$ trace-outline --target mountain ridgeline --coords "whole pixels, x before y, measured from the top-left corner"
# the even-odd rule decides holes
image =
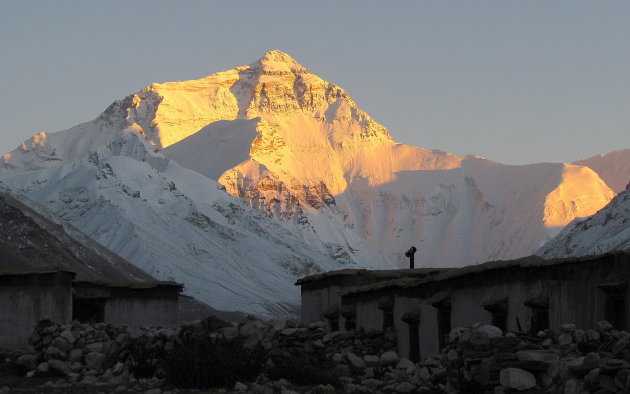
[[[39,133],[2,157],[1,181],[13,190],[35,200],[93,238],[156,277],[184,282],[188,293],[217,308],[273,316],[291,314],[300,297],[293,284],[296,277],[325,270],[354,267],[389,268],[405,266],[404,251],[411,245],[417,245],[416,266],[451,267],[530,255],[576,217],[592,216],[615,196],[613,192],[594,170],[585,166],[549,163],[520,166],[504,165],[475,156],[459,157],[453,154],[396,143],[387,130],[359,108],[345,90],[316,76],[284,52],[271,51],[252,64],[191,81],[155,84],[114,103],[95,119],[58,133]]]

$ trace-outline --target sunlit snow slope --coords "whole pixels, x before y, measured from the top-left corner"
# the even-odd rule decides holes
[[[412,245],[419,247],[418,263],[422,266],[457,266],[530,254],[575,217],[589,216],[608,203],[614,194],[590,168],[565,164],[507,166],[473,156],[465,157],[396,143],[386,129],[360,110],[345,90],[314,75],[285,53],[272,50],[254,63],[192,81],[157,83],[112,104],[99,118],[58,133],[40,133],[2,157],[1,177],[6,183],[52,209],[91,236],[159,278],[185,282],[188,291],[214,307],[272,314],[284,313],[289,307],[274,308],[273,302],[298,304],[298,292],[292,288],[293,278],[313,271],[351,265],[386,268],[405,265],[402,252]],[[230,195],[219,190],[217,180]]]
[[[236,310],[266,316],[285,316],[293,314],[299,301],[299,290],[293,284],[297,278],[316,272],[352,266],[385,267],[389,264],[358,236],[354,236],[354,245],[322,242],[307,229],[297,234],[293,234],[265,215],[226,193],[217,182],[173,162],[154,152],[142,135],[133,126],[113,133],[111,126],[126,122],[122,119],[98,119],[81,127],[85,134],[102,133],[111,137],[103,145],[85,153],[81,159],[63,160],[66,137],[75,135],[76,129],[50,135],[41,151],[29,140],[30,149],[13,152],[12,156],[25,158],[28,165],[40,163],[42,169],[23,171],[15,167],[5,167],[2,173],[2,182],[13,190],[43,204],[60,217],[154,276],[186,284],[185,292],[220,310]],[[46,160],[48,152],[53,152],[58,159]]]
[[[548,258],[580,256],[595,254],[600,254],[616,250],[630,249],[630,184],[627,189],[618,194],[608,205],[592,216],[583,220],[577,220],[568,226],[555,238],[543,246],[537,253],[543,257]]]
[[[623,191],[630,182],[630,149],[624,149],[598,155],[592,157],[574,162],[573,164],[577,165],[586,166],[594,170],[607,184],[615,193],[619,193]]]

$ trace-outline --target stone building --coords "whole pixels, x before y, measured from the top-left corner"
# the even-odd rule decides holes
[[[354,309],[350,308],[343,309],[341,295],[344,291],[375,283],[388,283],[388,281],[405,278],[421,278],[442,272],[444,269],[421,269],[381,270],[351,269],[347,269],[311,275],[298,280],[295,284],[301,286],[301,320],[306,323],[325,320],[328,324],[328,329],[334,331],[351,324],[356,316]]]
[[[341,276],[334,272],[304,278],[295,283],[302,286],[302,315],[305,322],[322,319],[335,328],[336,315],[323,313],[323,306],[337,305],[341,315],[352,316],[354,321],[347,328],[383,329],[390,326],[396,331],[398,351],[401,356],[416,360],[438,353],[451,329],[455,327],[471,326],[479,322],[491,324],[505,331],[535,333],[544,328],[558,329],[562,323],[574,323],[580,327],[591,327],[599,320],[607,320],[620,329],[630,328],[630,314],[628,310],[628,281],[630,277],[630,250],[601,255],[548,261],[535,256],[509,261],[499,261],[448,270],[424,270],[424,275],[415,276],[410,270],[401,270],[398,279],[389,270],[386,278],[377,271],[362,272],[363,281],[353,280],[350,273],[344,272],[341,280],[330,280]],[[327,297],[334,301],[327,304],[321,302]]]
[[[35,325],[41,318],[48,318],[58,323],[66,323],[73,320],[103,322],[133,326],[146,325],[170,326],[178,321],[178,301],[182,286],[174,282],[158,280],[69,226],[58,224],[40,214],[8,194],[0,192],[0,347],[25,347]]]
[[[30,335],[39,320],[47,318],[58,323],[68,323],[74,320],[82,322],[103,322],[131,326],[171,326],[178,322],[178,298],[183,286],[172,282],[100,283],[77,281],[75,272],[51,269],[36,271],[18,271],[0,272],[0,348],[25,348]]]
[[[24,347],[39,319],[47,317],[56,321],[67,322],[71,320],[72,314],[72,283],[74,272],[52,270],[42,271],[8,272],[0,273],[0,348]]]

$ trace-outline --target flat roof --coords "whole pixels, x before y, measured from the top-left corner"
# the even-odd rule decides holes
[[[185,285],[172,281],[157,281],[149,282],[145,281],[141,282],[114,282],[92,281],[84,281],[76,281],[73,283],[79,284],[83,284],[113,288],[121,288],[142,289],[146,289],[160,287],[179,287],[181,291]]]
[[[373,270],[363,269],[348,269],[329,271],[307,276],[297,280],[295,284],[296,286],[318,281],[349,276],[368,276],[377,279],[384,279],[382,280],[411,277],[423,277],[429,275],[434,275],[441,272],[453,270],[453,268],[416,268],[412,269]]]
[[[501,260],[488,262],[480,264],[467,266],[443,271],[434,275],[428,275],[421,278],[406,277],[406,278],[388,280],[348,289],[341,294],[342,296],[376,291],[391,287],[395,287],[405,289],[409,289],[429,283],[434,283],[467,276],[486,274],[490,272],[507,269],[522,268],[528,269],[533,268],[549,267],[567,264],[582,263],[620,255],[630,255],[630,250],[620,250],[599,255],[595,255],[547,260],[534,255],[512,260]]]
[[[33,269],[29,267],[31,269],[12,269],[0,270],[0,276],[19,276],[36,275],[40,275],[56,273],[66,273],[71,274],[74,278],[77,274],[74,272],[69,270],[59,269]]]

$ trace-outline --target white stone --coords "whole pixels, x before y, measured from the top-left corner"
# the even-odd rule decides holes
[[[43,362],[39,364],[36,369],[36,374],[39,375],[43,375],[47,374],[50,370],[50,366],[47,362]]]
[[[109,381],[110,384],[116,386],[127,383],[129,379],[129,375],[126,371],[122,373],[122,374],[111,377]]]
[[[380,360],[378,356],[372,355],[365,355],[363,358],[363,359],[368,367],[375,367],[379,365]]]
[[[71,344],[75,344],[74,343],[76,339],[74,335],[73,335],[71,331],[66,329],[60,333],[60,337],[64,338],[65,340]]]
[[[248,390],[248,386],[240,382],[236,382],[234,387],[234,391],[241,392],[245,392]]]
[[[264,326],[262,322],[256,319],[250,319],[245,322],[241,327],[240,325],[239,331],[241,336],[259,336],[263,327]]]
[[[103,343],[101,342],[95,342],[93,343],[88,344],[85,346],[86,352],[85,350],[86,353],[93,352],[101,352],[103,348]]]
[[[415,366],[413,362],[406,358],[403,358],[399,360],[399,361],[396,365],[396,369],[399,369],[406,370],[411,366]]]
[[[423,381],[427,381],[431,378],[431,374],[428,368],[426,367],[422,367],[419,372],[419,376]]]
[[[449,332],[449,342],[453,342],[459,339],[463,332],[469,329],[461,327],[458,327],[453,329]]]
[[[54,359],[52,359],[48,361],[48,362],[51,368],[60,373],[64,375],[68,375],[71,371],[70,368],[65,361],[58,360]]]
[[[575,342],[579,344],[580,343],[584,342],[586,339],[586,333],[584,330],[578,329],[573,332],[574,339],[575,337]]]
[[[376,379],[365,379],[361,381],[361,384],[370,388],[374,389],[383,386],[385,383],[383,381]]]
[[[576,325],[571,323],[572,324],[563,324],[560,326],[560,330],[565,333],[572,333],[576,331]]]
[[[91,352],[85,355],[85,362],[86,368],[96,370],[100,370],[102,367],[103,362],[104,362],[106,357],[104,354],[97,352]]]
[[[563,333],[558,336],[557,343],[560,345],[570,345],[573,341],[571,334]]]
[[[408,382],[403,382],[399,384],[395,387],[396,392],[405,393],[410,393],[415,391],[416,387],[416,386]]]
[[[322,321],[319,321],[315,322],[309,323],[307,327],[313,329],[318,329],[316,328],[325,329],[326,325],[326,323]]]
[[[400,359],[397,353],[393,351],[390,351],[383,353],[380,358],[380,365],[385,366],[392,365],[396,365]]]
[[[483,338],[497,338],[503,336],[503,331],[499,328],[495,326],[488,324],[480,324],[472,328],[473,333]]]
[[[577,379],[572,379],[567,381],[566,381],[563,392],[563,394],[579,394],[581,390],[580,390]]]
[[[597,331],[602,332],[607,332],[612,329],[612,324],[607,321],[603,320],[596,323],[595,328]]]
[[[589,338],[596,341],[600,340],[601,336],[600,332],[596,330],[590,329],[589,329],[586,331]]]
[[[39,355],[37,354],[26,354],[19,356],[17,360],[17,364],[27,369],[28,370],[32,370],[36,368],[38,364],[39,359]]]
[[[119,374],[123,372],[125,367],[125,364],[122,362],[118,361],[114,366],[112,369],[112,373],[115,374]]]
[[[295,334],[297,332],[297,328],[286,328],[282,330],[281,333],[283,335],[289,336]]]
[[[351,352],[347,354],[346,355],[346,356],[351,366],[358,369],[365,369],[366,367],[366,362],[361,358],[355,354]]]
[[[517,368],[505,368],[500,371],[500,384],[506,388],[511,389],[520,390],[518,391],[526,390],[532,388],[536,386],[536,380],[535,376],[531,373],[527,371]]]
[[[559,355],[552,353],[546,353],[535,351],[519,351],[516,353],[518,360],[523,361],[532,361],[539,362],[547,364],[553,364],[559,360]]]
[[[227,327],[223,327],[218,330],[221,334],[221,336],[224,340],[229,342],[238,337],[239,333],[238,332],[238,328],[233,326],[225,326]]]
[[[70,351],[68,357],[70,362],[78,362],[82,361],[83,355],[83,351],[84,350],[75,348]]]

